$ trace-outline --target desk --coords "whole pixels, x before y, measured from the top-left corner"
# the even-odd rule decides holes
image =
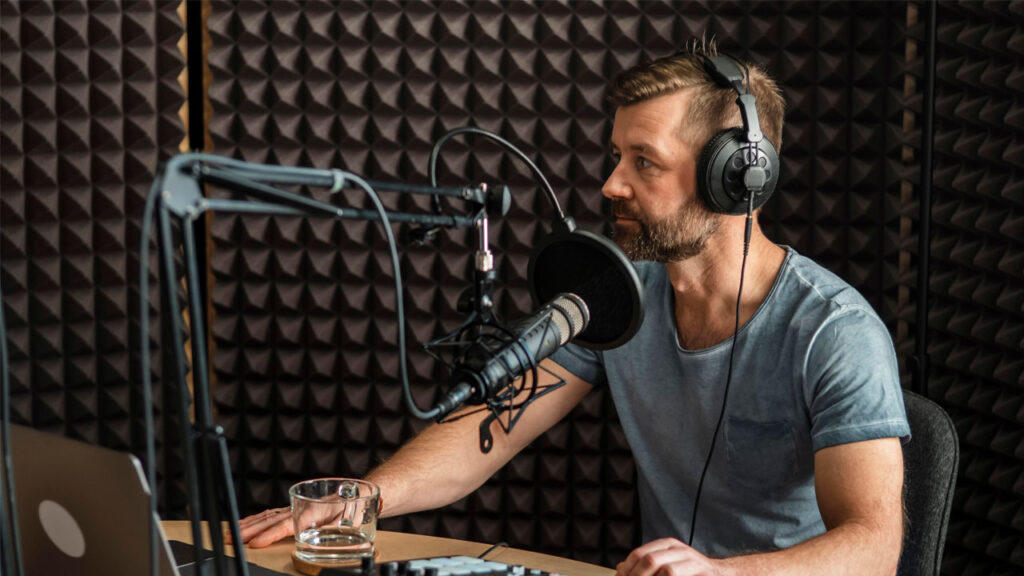
[[[378,563],[425,557],[460,555],[477,556],[488,549],[491,545],[452,539],[384,531],[378,531],[375,542]],[[495,549],[487,555],[487,559],[510,564],[521,564],[531,568],[573,576],[613,576],[614,570],[599,566],[543,554],[505,547]],[[267,568],[293,575],[302,576],[293,567],[291,557],[294,546],[293,540],[288,538],[262,549],[246,548],[246,560]],[[184,521],[163,521],[162,525],[168,539],[192,543],[190,522]]]

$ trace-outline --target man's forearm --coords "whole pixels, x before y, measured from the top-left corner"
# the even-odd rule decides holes
[[[834,576],[891,576],[896,573],[901,547],[901,528],[875,526],[854,522],[849,522],[795,546],[781,551],[729,558],[720,561],[725,574],[731,576],[795,576],[828,574]]]
[[[383,500],[382,516],[393,516],[441,507],[463,498],[480,486],[524,447],[562,418],[585,396],[592,386],[569,373],[549,360],[544,359],[537,386],[550,386],[562,378],[566,385],[536,400],[509,433],[497,430],[498,424],[492,423],[493,442],[489,453],[481,453],[479,427],[489,412],[485,411],[443,424],[433,424],[404,446],[393,456],[366,477],[380,486]]]
[[[479,448],[477,429],[479,418],[469,417],[463,420],[444,424],[433,424],[404,446],[389,459],[365,477],[380,486],[383,503],[382,516],[393,516],[442,507],[463,498],[481,485],[515,454],[508,454],[507,439],[501,434],[495,434],[495,445],[489,454],[482,454]]]

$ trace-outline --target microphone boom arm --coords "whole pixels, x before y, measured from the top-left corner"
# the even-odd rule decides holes
[[[432,419],[455,408],[443,404],[424,411],[417,406],[410,390],[406,362],[403,297],[400,268],[391,222],[450,228],[479,226],[478,222],[486,219],[487,209],[507,199],[507,188],[488,197],[486,185],[457,194],[477,207],[472,215],[446,214],[420,214],[386,211],[372,186],[356,174],[341,171],[262,165],[209,154],[185,154],[174,157],[158,171],[143,214],[139,277],[147,276],[152,218],[156,215],[159,232],[158,250],[162,280],[167,299],[173,344],[174,374],[179,396],[179,420],[191,430],[182,438],[189,505],[192,513],[192,529],[196,558],[202,557],[200,523],[204,517],[214,526],[227,521],[233,542],[240,542],[239,513],[229,466],[224,431],[213,423],[209,380],[204,307],[200,295],[198,260],[195,238],[196,223],[209,212],[249,213],[377,221],[382,224],[390,251],[395,281],[400,375],[407,405],[416,418]],[[147,441],[147,479],[151,480],[150,514],[156,522],[155,456],[152,447],[152,384],[148,350],[148,290],[144,281],[140,283],[140,326],[141,366]],[[368,195],[376,210],[342,207],[276,188],[273,184],[328,188],[333,194],[345,188],[360,188]],[[178,222],[184,260],[184,277],[190,322],[190,356],[186,357],[182,312],[177,291],[181,285],[175,261],[177,250],[172,229],[172,217]],[[214,554],[213,567],[218,576],[227,574],[223,531],[213,529],[210,534]],[[201,190],[206,183],[257,198],[262,201],[205,198]],[[248,576],[244,547],[235,548],[235,574]],[[399,185],[391,186],[410,193],[451,194],[451,190]],[[189,357],[193,364],[195,422],[190,425],[189,408],[192,398],[188,385]],[[155,561],[155,546],[150,552],[151,564]],[[151,526],[151,548],[156,540]]]

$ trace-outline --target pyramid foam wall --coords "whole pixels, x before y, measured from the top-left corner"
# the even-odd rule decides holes
[[[937,6],[937,27],[930,290],[928,309],[929,396],[937,400],[953,417],[961,443],[961,464],[943,564],[943,575],[1019,575],[1024,569],[1024,403],[1024,98],[1024,2],[940,2]],[[925,30],[921,24],[909,32],[924,56]],[[923,60],[910,63],[922,85]],[[909,104],[920,111],[920,101]]]
[[[138,356],[138,253],[141,209],[158,163],[176,152],[185,130],[178,113],[185,99],[177,78],[185,64],[176,44],[185,30],[173,4],[139,2],[126,7],[114,2],[4,2],[0,3],[0,75],[2,118],[0,136],[0,244],[4,313],[8,325],[13,421],[75,438],[141,454],[144,446]],[[159,417],[163,403],[159,356],[159,291],[156,287],[156,262],[151,259],[151,348],[153,352],[158,424],[172,426]],[[159,469],[176,466],[174,460],[159,464]],[[169,495],[181,492],[171,485]]]

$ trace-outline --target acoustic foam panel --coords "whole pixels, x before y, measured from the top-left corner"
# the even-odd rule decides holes
[[[810,255],[855,283],[892,326],[895,322],[898,243],[899,158],[906,4],[645,3],[342,3],[215,3],[209,22],[212,114],[210,128],[215,152],[251,161],[347,169],[377,179],[424,183],[430,145],[448,129],[471,124],[499,132],[537,159],[566,209],[586,229],[607,233],[606,210],[599,189],[610,168],[606,148],[612,110],[602,97],[609,78],[642,59],[668,54],[705,31],[726,49],[764,64],[779,78],[788,102],[782,189],[761,218],[772,237]],[[247,510],[285,503],[287,486],[312,474],[363,474],[424,425],[408,416],[398,391],[392,277],[377,224],[218,216],[212,227],[218,416],[234,440],[232,455]],[[605,391],[596,390],[572,415],[516,458],[476,493],[446,509],[383,523],[387,527],[517,545],[614,566],[638,541],[632,460]],[[501,281],[499,309],[507,319],[530,311],[524,273],[532,244],[544,235],[553,212],[521,166],[484,141],[454,139],[443,149],[439,172],[441,184],[481,181],[510,183],[514,203],[507,218],[490,222]],[[421,406],[431,401],[447,373],[417,346],[458,326],[455,300],[470,283],[471,232],[443,232],[435,246],[401,245],[413,387]],[[427,211],[426,198],[385,196],[389,209]],[[334,202],[360,204],[353,192]]]
[[[935,73],[935,119],[930,291],[928,305],[930,373],[928,393],[951,413],[960,436],[961,464],[943,564],[944,575],[1019,575],[1024,567],[1024,403],[1024,113],[1024,2],[952,3],[937,4],[937,55]],[[923,58],[925,31],[922,24],[910,31]],[[923,61],[912,62],[919,84],[923,87]],[[921,102],[911,103],[919,113]]]
[[[176,45],[184,30],[174,4],[146,2],[123,5],[113,2],[5,2],[0,3],[0,72],[2,123],[0,134],[0,255],[9,343],[13,421],[83,440],[141,454],[144,446],[138,359],[137,292],[139,223],[143,202],[158,162],[175,153],[184,133],[178,113],[185,99],[177,78],[185,63]],[[159,385],[159,294],[155,287],[151,295],[153,330],[149,344],[154,353],[156,381]],[[172,455],[158,467],[176,466]],[[172,497],[181,490],[172,485],[168,491]],[[164,401],[158,392],[158,411]]]

